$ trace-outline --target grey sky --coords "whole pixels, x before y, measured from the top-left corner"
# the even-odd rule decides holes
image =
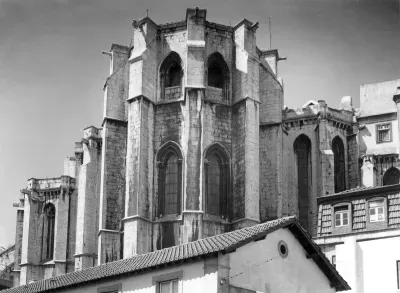
[[[150,16],[157,24],[185,19],[186,8],[197,6],[208,9],[208,20],[225,24],[235,24],[243,18],[260,22],[258,33],[258,47],[265,49],[269,48],[268,25],[268,15],[272,17],[273,47],[279,49],[281,56],[287,56],[288,60],[279,63],[279,75],[283,77],[285,86],[285,103],[290,107],[300,107],[306,101],[324,99],[331,107],[337,107],[342,96],[351,95],[358,107],[359,84],[369,83],[400,78],[400,30],[397,0],[259,0],[168,1],[154,0],[138,1],[116,0],[0,0],[0,184],[1,188],[0,221],[0,246],[14,242],[14,235],[16,211],[12,206],[28,178],[57,177],[62,174],[64,158],[73,154],[74,142],[80,140],[83,128],[90,125],[100,126],[102,119],[103,95],[102,88],[108,73],[109,61],[100,51],[109,49],[113,42],[129,46],[131,33],[131,19],[144,17],[148,8]]]

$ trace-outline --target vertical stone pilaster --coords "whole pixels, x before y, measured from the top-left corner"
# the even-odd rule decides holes
[[[99,219],[98,244],[98,264],[117,260],[121,258],[121,233],[123,228],[121,222],[124,216],[124,210],[125,188],[126,183],[125,179],[127,128],[125,121],[118,120],[109,118],[105,118],[103,123],[102,142],[102,149],[101,153],[102,157],[100,190]]]
[[[121,45],[113,44],[109,53],[111,58],[110,65],[110,74],[105,83],[104,88],[104,117],[107,117],[122,120],[126,119],[126,100],[128,96],[129,84],[129,65],[128,61],[130,50],[130,48]]]
[[[152,237],[151,211],[153,188],[153,177],[152,173],[154,160],[153,143],[154,121],[154,104],[144,97],[140,97],[129,101],[128,130],[128,139],[126,159],[127,163],[126,175],[125,218],[123,219],[124,231],[124,248],[123,257],[126,258],[151,251]]]
[[[21,270],[20,266],[21,262],[21,256],[22,248],[23,234],[24,212],[24,208],[20,205],[17,210],[16,226],[15,241],[14,259],[13,282],[13,286],[19,286],[20,284],[20,274]],[[20,198],[24,199],[24,194],[21,194]]]
[[[22,242],[21,257],[20,270],[21,268],[20,277],[20,285],[28,284],[30,280],[39,280],[42,276],[42,271],[36,266],[40,262],[41,252],[41,235],[39,230],[41,225],[39,219],[36,215],[39,209],[37,201],[36,201],[31,198],[33,191],[30,190],[25,193],[24,208],[23,231]],[[34,184],[35,179],[31,179],[30,182]]]
[[[77,204],[77,222],[76,235],[75,260],[75,270],[80,270],[94,266],[96,261],[97,243],[98,219],[98,215],[100,192],[100,178],[101,156],[101,140],[99,130],[93,127],[85,128],[84,139],[82,140],[83,156],[83,162],[80,167],[78,199]]]
[[[347,136],[347,150],[348,156],[347,154],[348,160],[348,181],[347,179],[348,184],[348,188],[351,189],[357,187],[359,184],[359,175],[360,171],[359,162],[359,149],[357,133],[358,133],[358,126],[354,126],[353,129],[353,134]]]
[[[319,166],[320,168],[319,173],[321,177],[320,192],[320,196],[334,193],[334,156],[330,146],[328,132],[328,123],[326,114],[327,108],[325,101],[321,100],[318,103],[319,118],[318,135],[319,144],[320,162]],[[311,199],[313,201],[317,199]],[[310,204],[311,207],[311,201]]]
[[[70,198],[67,190],[65,189],[61,191],[58,199],[55,203],[56,214],[54,232],[54,253],[53,257],[55,264],[56,269],[55,271],[55,275],[60,275],[66,273],[67,256],[67,240],[68,236],[69,208],[69,204]]]

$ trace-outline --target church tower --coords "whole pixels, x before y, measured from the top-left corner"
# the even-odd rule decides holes
[[[99,263],[127,257],[191,241],[258,223],[260,219],[259,177],[260,173],[260,107],[265,117],[271,110],[259,105],[268,102],[276,106],[273,111],[281,112],[283,90],[268,62],[276,55],[267,51],[261,51],[256,45],[256,32],[259,25],[245,19],[234,27],[208,22],[205,9],[187,9],[186,20],[162,25],[155,24],[149,17],[133,22],[133,46],[129,48],[113,44],[109,54],[111,58],[111,72],[105,86],[105,108],[104,112],[99,222]],[[267,93],[269,87],[275,89]]]

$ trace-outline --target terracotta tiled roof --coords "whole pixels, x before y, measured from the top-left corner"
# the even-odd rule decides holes
[[[303,246],[307,245],[306,251],[311,249],[310,254],[317,255],[319,259],[314,259],[330,280],[333,285],[339,290],[347,290],[350,288],[326,258],[318,247],[301,227],[298,222],[294,217],[285,217],[282,218],[239,230],[214,236],[185,244],[163,249],[148,253],[86,269],[81,271],[77,271],[25,285],[1,291],[3,293],[33,293],[64,288],[107,278],[115,277],[132,273],[136,273],[140,271],[194,258],[201,257],[221,252],[228,253],[233,251],[237,248],[265,236],[270,233],[279,229],[289,227],[292,233],[299,233],[299,235],[295,235]]]

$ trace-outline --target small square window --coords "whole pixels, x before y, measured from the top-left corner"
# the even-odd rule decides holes
[[[378,143],[383,142],[390,142],[391,140],[391,123],[385,123],[387,124],[383,124],[377,125],[377,141]]]
[[[385,220],[384,209],[384,200],[376,200],[378,201],[373,201],[369,202],[369,214],[370,222],[378,222],[383,221]]]
[[[180,280],[182,280],[183,276],[183,271],[176,271],[178,272],[174,272],[162,275],[156,276],[153,277],[153,285],[155,285],[156,291],[156,293],[177,293],[183,290],[179,289],[180,287]]]
[[[347,226],[349,223],[349,209],[347,205],[343,206],[336,207],[334,208],[335,220],[335,227]]]
[[[178,284],[179,280],[177,279],[173,279],[175,280],[164,281],[159,283],[159,293],[178,293]]]

